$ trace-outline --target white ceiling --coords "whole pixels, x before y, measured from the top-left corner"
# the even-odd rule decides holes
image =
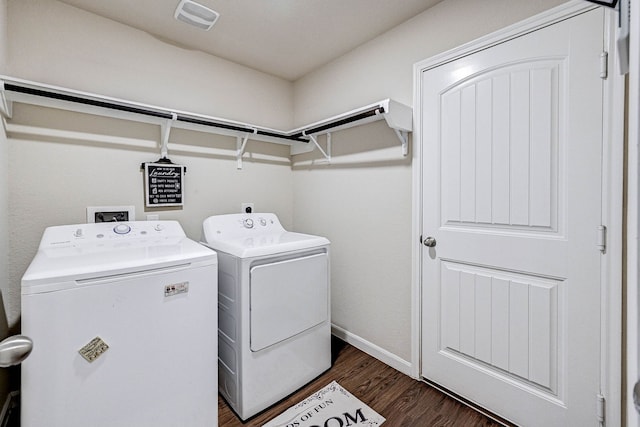
[[[173,18],[179,0],[62,0],[60,1],[147,32],[161,39],[186,48],[200,50],[255,69],[293,81],[407,20],[442,0],[195,0],[199,3],[220,13],[220,18],[210,31],[203,31]]]

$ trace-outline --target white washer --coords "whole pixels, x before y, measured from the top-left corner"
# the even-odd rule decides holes
[[[217,366],[212,362],[216,356],[217,257],[215,252],[187,238],[179,224],[173,220],[152,222],[100,223],[50,227],[45,230],[37,254],[22,278],[22,333],[33,339],[33,352],[23,363],[21,373],[21,426],[26,427],[106,427],[121,426],[158,427],[191,426],[206,427],[217,426]]]
[[[245,420],[270,406],[308,383],[331,366],[331,342],[329,298],[329,241],[323,237],[285,231],[274,213],[254,213],[211,216],[204,221],[202,242],[217,251],[219,262],[219,391],[241,419]]]

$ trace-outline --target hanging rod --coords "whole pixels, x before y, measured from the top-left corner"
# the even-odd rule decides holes
[[[328,133],[330,131],[342,126],[376,116],[380,114],[385,114],[385,107],[381,105],[380,106],[376,106],[366,111],[342,119],[336,120],[326,124],[318,126],[306,128],[303,130],[295,133],[292,137],[306,137],[309,135],[324,133]]]
[[[89,98],[70,95],[67,94],[21,86],[9,83],[4,83],[4,90],[54,99],[71,102],[111,109],[132,113],[139,114],[166,119],[172,119],[172,114],[168,112],[163,112],[110,102]]]
[[[188,123],[218,128],[238,132],[242,132],[286,139],[293,141],[304,142],[309,142],[301,136],[283,134],[234,124],[226,123],[212,119],[205,119],[189,116],[184,114],[145,108],[113,102],[105,101],[93,98],[77,96],[68,94],[5,83],[4,88],[7,91],[42,97],[115,110],[125,112]]]
[[[129,113],[152,118],[152,122],[165,126],[172,126],[192,129],[194,124],[199,130],[208,129],[215,133],[234,136],[239,136],[261,141],[283,143],[292,146],[292,154],[309,151],[315,147],[309,143],[311,134],[315,136],[382,119],[395,131],[403,146],[403,152],[406,156],[408,140],[408,132],[412,132],[412,111],[410,107],[388,99],[296,129],[287,132],[198,114],[178,111],[62,88],[4,76],[0,76],[0,95],[3,100],[10,102],[21,102],[55,107],[59,105],[55,101],[61,101],[66,106],[77,104],[100,108],[99,114],[108,115],[106,111],[111,110],[127,114]],[[48,99],[54,101],[54,105],[48,102],[38,102],[38,99]],[[82,108],[69,110],[83,112]]]
[[[412,131],[412,108],[397,102],[390,99],[386,99],[370,105],[356,109],[304,127],[291,131],[290,134],[296,136],[309,137],[313,135],[318,135],[325,134],[328,136],[333,132],[351,127],[355,125],[361,125],[379,120],[384,119],[389,127],[393,129],[401,144],[403,157],[408,155],[408,146],[409,138],[408,133]],[[290,146],[292,155],[305,153],[313,151],[319,145],[315,144],[295,145]],[[326,158],[328,157],[323,152],[322,154]]]

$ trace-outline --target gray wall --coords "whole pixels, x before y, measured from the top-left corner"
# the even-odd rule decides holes
[[[164,42],[146,33],[94,15],[55,0],[8,0],[9,56],[9,75],[39,82],[155,105],[253,123],[278,128],[290,128],[292,121],[292,86],[289,82],[198,51],[184,49]]]
[[[292,114],[292,86],[290,82],[199,52],[186,50],[163,42],[145,33],[53,0],[9,0],[8,74],[15,77],[161,106],[275,127],[290,127]],[[19,293],[20,279],[34,254],[45,227],[58,224],[86,222],[85,207],[100,205],[135,205],[138,220],[144,220],[149,212],[144,210],[141,163],[158,159],[161,151],[103,142],[98,135],[109,135],[146,141],[160,141],[160,130],[157,126],[16,104],[12,124],[84,133],[79,139],[38,137],[9,133],[9,219],[10,223],[9,288],[5,303],[11,329],[18,329],[20,309]],[[160,211],[160,219],[179,219],[190,238],[199,239],[202,220],[212,214],[239,212],[241,202],[254,202],[258,210],[278,212],[285,226],[292,226],[292,175],[286,146],[251,142],[247,151],[271,160],[247,159],[242,171],[236,170],[234,138],[173,129],[169,139],[173,143],[211,147],[219,151],[201,155],[176,152],[168,152],[173,161],[187,166],[185,208]],[[246,158],[259,157],[249,153]]]
[[[147,103],[285,129],[312,122],[388,97],[411,106],[413,98],[413,63],[562,3],[558,0],[445,0],[429,10],[293,83],[209,55],[172,46],[147,34],[85,12],[54,0],[8,0],[7,64],[1,72],[17,77]],[[332,315],[334,323],[360,341],[383,352],[400,365],[409,367],[411,355],[411,244],[411,195],[412,189],[410,157],[402,157],[396,135],[382,122],[334,133],[334,160],[331,166],[317,164],[317,153],[294,156],[293,166],[288,161],[287,147],[251,142],[248,151],[260,154],[238,171],[233,157],[234,139],[183,131],[171,132],[171,142],[214,147],[222,151],[201,155],[170,151],[171,159],[188,167],[185,209],[161,211],[161,219],[179,219],[190,236],[199,239],[201,221],[210,214],[237,212],[241,202],[255,202],[258,210],[278,212],[286,227],[327,236],[332,240]],[[19,328],[19,281],[36,249],[45,226],[85,221],[85,206],[100,204],[135,204],[138,219],[145,219],[139,163],[157,159],[159,150],[88,141],[99,134],[158,141],[159,129],[154,126],[18,105],[13,123],[87,134],[85,141],[11,134],[7,142],[0,141],[0,162],[9,163],[0,177],[0,209],[10,214],[0,216],[0,238],[9,236],[10,252],[0,260],[0,275],[9,276],[2,293],[10,327]],[[4,37],[0,34],[0,64]]]
[[[333,134],[334,163],[341,163],[342,154],[349,154],[345,164],[326,167],[308,165],[309,155],[295,156],[294,161],[294,224],[298,228],[332,237],[333,322],[363,342],[365,346],[379,347],[402,366],[409,364],[411,356],[411,247],[419,237],[411,235],[411,205],[412,171],[409,158],[402,159],[399,142],[392,132],[378,124]],[[421,14],[295,82],[294,89],[295,122],[299,124],[314,121],[383,99],[390,98],[408,105],[413,104],[413,64],[563,3],[563,0],[483,0],[446,0]]]

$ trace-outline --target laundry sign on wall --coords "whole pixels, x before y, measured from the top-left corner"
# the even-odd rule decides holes
[[[145,186],[145,207],[176,206],[184,206],[184,175],[187,168],[183,165],[177,165],[172,163],[166,159],[164,162],[148,163],[143,164],[144,170]]]

